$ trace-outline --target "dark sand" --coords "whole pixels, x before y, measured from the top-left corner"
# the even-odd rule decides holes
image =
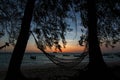
[[[33,66],[22,66],[21,69],[22,74],[27,78],[37,78],[33,80],[70,80],[68,79],[72,77],[80,70],[82,70],[86,67],[87,63],[81,63],[81,64],[71,69],[67,68],[69,69],[66,69],[59,67],[54,64],[46,64],[41,66],[39,65],[35,66],[37,65]],[[114,62],[110,63],[112,62],[108,62],[106,63],[116,77],[119,78],[119,80],[120,80],[120,66],[120,62]],[[7,68],[3,68],[5,69],[0,69],[0,80],[4,80],[6,74]]]

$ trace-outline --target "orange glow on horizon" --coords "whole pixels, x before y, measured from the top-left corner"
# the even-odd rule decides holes
[[[77,46],[67,46],[66,48],[62,48],[62,51],[68,53],[78,53],[83,52],[84,48],[85,47]]]
[[[84,50],[84,46],[80,46],[77,40],[67,40],[67,44],[65,49],[62,45],[61,43],[62,49],[62,53],[82,53]],[[26,52],[35,53],[42,53],[37,47],[33,38],[30,37],[30,38],[27,44]],[[104,45],[100,46],[101,48],[102,53],[111,53],[120,52],[120,45],[118,42],[115,46],[115,48],[111,48],[111,47],[106,48]],[[12,52],[14,48],[15,47],[11,45],[7,47],[0,50],[0,52]],[[46,52],[52,52],[50,53],[55,52],[54,48],[51,50],[47,48]],[[5,44],[2,40],[0,43],[1,46]]]
[[[84,51],[84,47],[82,47],[78,45],[66,45],[66,48],[62,48],[64,47],[60,48],[62,49],[62,53],[80,53]],[[28,44],[26,50],[26,52],[33,52],[40,53],[41,52],[37,47],[37,45],[36,47],[34,43],[34,45],[32,44]],[[56,50],[54,48],[52,49],[47,48],[46,51],[47,52],[54,52]],[[59,51],[58,49],[57,51]]]
[[[62,48],[60,49],[62,49],[62,53],[78,53],[83,52],[84,48],[85,47],[81,47],[78,42],[77,40],[67,40],[67,44],[65,49],[62,45],[62,42],[60,42]],[[31,39],[33,38],[30,38],[27,45],[26,52],[32,52],[41,53],[41,52],[37,47],[34,41],[34,40]],[[55,52],[55,49],[54,48],[50,49],[48,48],[47,47],[46,52],[51,52],[49,53]],[[58,50],[57,49],[57,51],[58,51]]]

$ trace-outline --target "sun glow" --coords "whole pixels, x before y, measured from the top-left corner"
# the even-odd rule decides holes
[[[61,41],[60,44],[62,48],[60,49],[62,49],[62,53],[80,53],[84,51],[84,46],[80,46],[77,40],[67,40],[67,44],[64,49],[64,46],[63,48]],[[41,52],[37,47],[33,39],[32,38],[31,36],[28,42],[27,49],[26,47],[26,52],[32,52],[41,53]],[[49,53],[55,52],[55,48],[49,49],[47,46],[46,52],[51,52]],[[58,49],[57,51],[59,51]]]

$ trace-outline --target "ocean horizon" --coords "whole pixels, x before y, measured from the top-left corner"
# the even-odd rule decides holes
[[[45,54],[41,53],[40,54],[38,53],[25,53],[22,61],[22,66],[33,66],[42,65],[50,63],[52,63],[51,59],[50,61],[49,59]],[[11,53],[7,53],[1,52],[0,55],[0,68],[8,67],[11,57],[12,54]],[[104,53],[106,54],[103,54],[103,58],[105,62],[116,62],[120,61],[120,53],[116,53],[112,54],[108,53]],[[76,58],[80,56],[80,54],[78,53],[68,53],[70,54],[66,53],[67,54],[63,53],[65,54],[59,54],[66,58],[68,57],[69,58]],[[83,60],[82,62],[89,62],[89,56],[86,56]],[[58,55],[55,53],[50,54],[53,56]]]

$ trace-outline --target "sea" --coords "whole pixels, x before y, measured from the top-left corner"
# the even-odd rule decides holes
[[[41,53],[25,53],[22,61],[22,66],[29,66],[42,65],[50,63],[54,63],[50,60],[49,59],[45,54]],[[8,67],[11,57],[12,53],[7,53],[1,52],[0,55],[0,69],[7,67]],[[105,62],[116,62],[120,61],[120,53],[105,53],[104,55],[103,53],[103,58]],[[78,53],[69,53],[71,54],[66,53],[65,55],[65,53],[61,55],[65,57],[65,58],[69,57],[70,58],[76,58],[80,56],[80,54]],[[86,56],[83,60],[82,62],[89,62],[89,56]],[[52,54],[54,56],[57,54]]]

